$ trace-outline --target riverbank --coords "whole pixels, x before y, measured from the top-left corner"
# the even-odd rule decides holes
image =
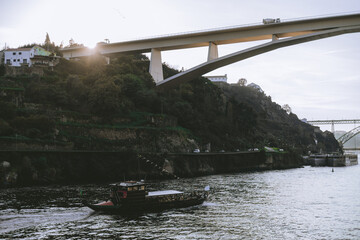
[[[356,154],[313,154],[315,155],[310,155],[306,161],[308,165],[315,166],[320,166],[341,167],[357,165],[358,165],[358,155]]]
[[[1,187],[8,187],[56,184],[91,183],[96,183],[136,179],[169,179],[179,177],[194,177],[215,174],[265,170],[294,168],[302,166],[302,159],[295,154],[289,153],[267,153],[262,151],[254,152],[210,153],[183,153],[161,154],[139,154],[132,152],[69,151],[0,151],[1,166],[0,169]]]

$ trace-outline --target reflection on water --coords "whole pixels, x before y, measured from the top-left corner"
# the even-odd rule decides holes
[[[210,185],[212,194],[203,205],[182,209],[177,209],[156,213],[149,213],[133,216],[123,216],[99,214],[81,205],[80,189],[85,195],[104,200],[107,196],[107,185],[58,186],[15,189],[3,189],[0,194],[0,238],[9,239],[111,239],[115,238],[134,239],[360,239],[360,166],[353,167],[335,168],[334,174],[328,167],[318,168],[305,167],[300,169],[219,175],[154,183],[150,187],[161,189],[174,189],[188,191]]]

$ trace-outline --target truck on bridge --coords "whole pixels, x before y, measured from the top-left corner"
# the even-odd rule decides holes
[[[275,18],[277,19],[273,18],[267,18],[263,19],[263,24],[279,23],[281,22],[280,19],[281,18]]]

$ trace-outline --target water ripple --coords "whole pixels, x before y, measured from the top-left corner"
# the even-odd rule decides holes
[[[13,189],[6,189],[0,192],[0,239],[168,239],[360,239],[360,166],[337,168],[334,174],[330,168],[313,168],[307,167],[299,169],[219,175],[173,181],[155,181],[150,184],[151,189],[174,189],[188,191],[210,185],[212,190],[209,199],[201,205],[189,208],[168,210],[164,212],[125,216],[99,214],[81,205],[80,189],[87,196],[94,196],[98,199],[107,199],[107,185],[60,186]]]

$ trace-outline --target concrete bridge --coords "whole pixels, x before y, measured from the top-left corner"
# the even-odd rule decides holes
[[[110,57],[119,53],[142,53],[151,52],[150,68],[149,71],[155,81],[157,86],[171,86],[189,80],[226,65],[239,61],[280,48],[343,34],[350,33],[360,32],[360,14],[353,14],[349,15],[344,15],[296,20],[288,21],[277,21],[261,24],[257,24],[240,26],[194,32],[184,33],[138,40],[97,45],[96,49],[90,49],[85,47],[65,48],[61,50],[64,57],[68,59],[85,57],[97,53]],[[177,74],[164,80],[163,75],[161,56],[161,51],[199,47],[205,47],[209,48],[207,61],[188,70]],[[236,52],[219,58],[218,55],[218,45],[263,40],[269,39],[270,42]]]

